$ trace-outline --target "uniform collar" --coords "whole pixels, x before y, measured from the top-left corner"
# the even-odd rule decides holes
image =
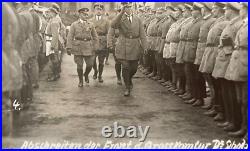
[[[86,23],[87,23],[87,20],[85,20],[79,19],[79,23],[83,23],[81,24]]]

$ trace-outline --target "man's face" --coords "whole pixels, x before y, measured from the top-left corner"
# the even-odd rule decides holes
[[[230,19],[232,13],[233,13],[231,9],[227,8],[225,11],[225,17],[228,19]]]
[[[125,11],[128,15],[132,14],[132,6],[130,5],[126,5],[125,10]]]
[[[94,12],[95,10],[95,14],[99,16],[103,14],[103,9],[100,7],[95,7]]]
[[[218,16],[220,12],[220,8],[216,6],[214,6],[212,10],[212,12],[215,18],[216,17]]]
[[[89,16],[87,12],[80,11],[79,14],[80,19],[85,20],[87,20],[88,16]]]
[[[179,10],[175,11],[174,10],[174,15],[177,19],[181,14],[182,12]]]
[[[194,18],[198,18],[200,14],[201,14],[199,10],[192,10],[192,15]]]

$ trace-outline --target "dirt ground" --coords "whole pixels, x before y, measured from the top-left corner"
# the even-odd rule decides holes
[[[120,86],[116,84],[116,80],[113,57],[110,55],[110,65],[105,65],[103,77],[105,82],[101,84],[92,79],[93,71],[90,75],[90,85],[82,88],[78,88],[78,79],[76,70],[76,66],[73,61],[73,56],[65,56],[62,65],[62,71],[61,78],[55,82],[47,82],[46,79],[48,70],[46,67],[40,76],[40,88],[34,91],[34,100],[29,109],[20,112],[20,117],[15,122],[15,127],[9,136],[4,136],[2,139],[3,148],[21,148],[25,141],[40,142],[46,141],[53,143],[67,141],[77,143],[85,144],[91,141],[96,143],[100,143],[102,148],[108,139],[114,143],[127,142],[131,140],[133,144],[138,143],[138,138],[106,138],[102,136],[101,131],[103,126],[112,126],[115,121],[125,127],[132,125],[137,126],[139,125],[143,127],[150,126],[150,129],[144,143],[148,142],[157,143],[169,143],[173,142],[194,143],[198,141],[205,143],[212,143],[213,148],[213,140],[222,140],[226,141],[230,139],[224,131],[217,127],[213,119],[203,115],[204,110],[200,108],[196,108],[185,104],[179,97],[175,96],[158,83],[145,77],[139,70],[134,78],[134,87],[131,97],[123,97],[124,85]]]

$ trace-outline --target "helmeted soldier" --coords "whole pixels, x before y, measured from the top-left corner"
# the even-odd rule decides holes
[[[220,83],[219,83],[222,90],[222,108],[221,117],[222,115],[224,121],[228,122],[228,124],[224,128],[225,131],[234,131],[239,129],[240,125],[238,120],[237,115],[240,115],[235,111],[239,111],[239,104],[236,100],[236,93],[234,83],[230,80],[226,80],[225,78],[225,74],[230,60],[234,45],[234,41],[236,36],[236,34],[240,27],[242,23],[242,19],[239,17],[239,13],[240,7],[238,3],[234,2],[230,2],[226,4],[225,11],[225,16],[229,18],[231,20],[230,21],[223,30],[221,34],[218,54],[216,58],[215,65],[212,74],[212,76],[219,80]]]
[[[95,58],[93,69],[94,67],[94,72],[93,79],[97,79],[97,75],[98,76],[98,80],[101,84],[103,82],[102,73],[103,73],[104,65],[105,58],[109,58],[107,56],[109,53],[107,47],[107,36],[110,25],[109,21],[105,15],[104,14],[104,5],[101,3],[95,3],[94,6],[95,13],[94,17],[89,21],[93,23],[99,38],[99,47],[96,52],[96,57],[98,57],[98,60],[99,64],[97,68],[97,65],[96,60]]]
[[[113,19],[111,23],[111,27],[114,28],[119,29],[119,35],[115,51],[115,55],[119,60],[122,64],[122,73],[124,81],[126,88],[124,95],[125,96],[129,96],[130,92],[133,87],[132,79],[134,75],[137,71],[138,63],[138,61],[143,52],[143,50],[146,50],[146,36],[143,25],[142,21],[136,15],[132,14],[132,10],[131,9],[132,7],[131,3],[122,3],[123,6],[120,13]]]
[[[83,66],[84,60],[86,63],[86,67],[84,75],[85,79],[85,81],[88,85],[89,81],[89,77],[88,76],[93,66],[95,55],[95,51],[97,50],[98,44],[98,36],[93,23],[89,22],[87,19],[89,15],[89,9],[87,8],[82,8],[78,10],[79,14],[79,20],[78,20],[71,24],[70,30],[68,34],[67,41],[67,52],[69,55],[73,54],[74,56],[74,60],[77,65],[77,71],[79,79],[79,83],[78,85],[79,87],[83,87]]]

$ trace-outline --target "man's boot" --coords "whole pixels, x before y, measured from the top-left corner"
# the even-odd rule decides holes
[[[77,69],[78,76],[79,78],[79,82],[78,87],[83,87],[83,69]]]

